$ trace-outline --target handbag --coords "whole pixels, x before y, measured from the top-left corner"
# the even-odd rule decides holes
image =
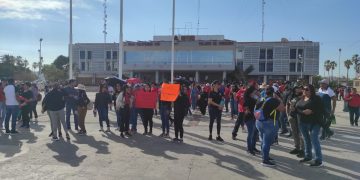
[[[93,108],[94,103],[91,101],[89,101],[87,105],[87,110],[92,110]]]

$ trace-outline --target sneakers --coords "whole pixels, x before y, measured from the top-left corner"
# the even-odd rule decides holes
[[[59,141],[59,138],[57,137],[52,137],[52,139],[50,140],[55,141]]]
[[[149,133],[145,131],[143,134],[143,135],[147,135]]]
[[[131,137],[129,136],[133,136],[128,132],[125,132],[125,135]]]
[[[236,135],[232,135],[232,139],[235,140],[236,140]]]
[[[122,133],[120,133],[120,137],[125,138],[124,134]]]
[[[323,166],[322,162],[316,161],[308,166],[313,167],[322,167]]]
[[[175,142],[179,142],[179,139],[177,138],[173,138],[174,143]]]
[[[70,138],[69,134],[66,134],[66,138],[69,142]]]
[[[165,135],[165,133],[163,133],[158,136],[160,137],[164,137]]]
[[[162,137],[166,138],[170,138],[169,134],[167,133]]]
[[[301,163],[307,163],[311,161],[313,159],[309,158],[305,158],[299,161]]]
[[[110,132],[110,127],[107,127],[107,130],[104,132]]]
[[[101,126],[99,132],[104,132],[103,126],[102,128]]]
[[[275,167],[276,165],[272,162],[268,160],[269,161],[264,161],[260,164],[266,167]]]
[[[295,155],[300,153],[301,152],[297,149],[294,149],[288,153]]]
[[[49,135],[49,137],[52,137],[53,136],[53,132],[52,131]]]
[[[209,135],[208,140],[212,140],[212,135]]]
[[[5,134],[9,134],[12,133],[8,130],[6,130]]]
[[[299,153],[297,155],[298,158],[304,158],[305,156],[305,155],[304,151],[299,151]]]
[[[253,151],[251,151],[247,150],[247,153],[253,156],[255,156],[255,152]]]
[[[182,144],[183,140],[182,137],[181,139],[180,137],[179,142],[181,142]]]
[[[219,136],[217,136],[216,139],[218,141],[223,142],[224,140]]]
[[[20,133],[19,132],[15,130],[13,130],[10,132],[12,135],[16,134]]]
[[[260,154],[262,152],[260,151],[259,150],[255,148],[253,151],[256,153]]]

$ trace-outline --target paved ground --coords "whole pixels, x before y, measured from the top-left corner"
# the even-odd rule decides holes
[[[195,115],[185,120],[185,142],[181,144],[157,137],[160,133],[160,124],[159,117],[155,116],[155,123],[154,136],[145,136],[138,134],[133,137],[125,139],[120,138],[118,133],[115,129],[115,113],[110,111],[110,119],[112,123],[112,133],[98,133],[99,126],[97,120],[89,110],[86,120],[88,136],[78,136],[72,133],[70,142],[62,140],[58,142],[52,142],[48,136],[50,130],[48,117],[44,114],[39,117],[38,123],[32,123],[30,130],[19,129],[20,134],[15,136],[0,134],[0,179],[150,179],[165,179],[182,180],[187,179],[198,180],[202,179],[213,180],[224,179],[228,180],[251,179],[360,179],[360,157],[359,153],[360,147],[360,136],[359,127],[350,127],[347,113],[342,113],[342,103],[339,103],[336,114],[337,122],[334,128],[336,135],[330,140],[322,142],[323,155],[325,167],[319,168],[312,168],[298,163],[298,158],[287,153],[293,148],[292,139],[280,137],[280,145],[272,146],[271,155],[276,161],[278,167],[272,168],[267,168],[260,165],[261,156],[253,157],[246,154],[246,134],[240,133],[237,141],[231,140],[231,131],[234,123],[227,113],[223,119],[222,135],[226,142],[222,143],[207,140],[208,132],[208,118]],[[143,131],[142,125],[139,120],[139,132]]]

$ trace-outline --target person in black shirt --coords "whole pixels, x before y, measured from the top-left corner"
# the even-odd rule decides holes
[[[106,132],[110,132],[110,127],[108,115],[108,111],[109,107],[111,104],[111,97],[109,93],[107,91],[108,89],[106,85],[102,84],[101,86],[100,84],[100,92],[96,94],[94,105],[94,109],[93,111],[95,116],[97,110],[99,118],[100,129],[99,131],[103,132],[103,122],[101,121],[105,121],[107,126],[107,128]]]
[[[33,99],[33,95],[31,89],[30,91],[31,84],[30,82],[26,82],[23,86],[23,90],[24,90],[21,94],[22,97],[20,101],[21,102],[20,106],[21,110],[21,114],[23,122],[22,126],[20,127],[29,128],[30,116],[31,107],[31,103]]]
[[[256,123],[256,127],[258,130],[260,134],[260,138],[262,139],[261,145],[262,149],[262,157],[263,161],[261,164],[264,166],[271,167],[276,165],[274,163],[270,161],[272,159],[269,157],[270,147],[271,145],[275,139],[276,134],[277,136],[278,124],[276,120],[277,115],[277,111],[285,111],[285,108],[282,102],[280,97],[279,97],[274,93],[274,89],[270,86],[271,87],[267,87],[265,91],[266,95],[265,101],[261,102],[256,105],[256,109],[262,109],[264,117],[264,119],[257,120]]]
[[[303,87],[303,93],[304,97],[296,103],[296,108],[297,116],[300,121],[300,129],[302,133],[304,139],[305,149],[305,158],[299,161],[302,163],[309,162],[312,160],[312,146],[314,147],[315,155],[315,161],[309,166],[316,167],[322,166],[322,155],[320,143],[319,139],[320,125],[320,121],[324,115],[324,107],[321,98],[315,94],[315,89],[313,85],[308,85]]]
[[[183,86],[179,95],[174,103],[174,114],[175,132],[175,138],[172,140],[176,141],[183,142],[183,135],[184,131],[183,126],[183,121],[188,109],[190,106],[190,104],[189,99],[187,95],[187,87],[185,86]],[[180,134],[180,140],[179,137],[179,132]]]
[[[210,92],[208,100],[209,108],[210,121],[209,128],[209,140],[212,140],[212,130],[215,119],[216,119],[217,127],[217,135],[216,140],[221,141],[225,141],[221,138],[220,134],[221,126],[221,117],[223,108],[225,103],[220,92],[219,91],[220,84],[219,81],[214,81],[212,84],[212,88]]]
[[[255,148],[257,136],[258,136],[258,133],[256,129],[255,124],[254,109],[257,102],[256,98],[255,97],[256,90],[254,86],[249,86],[251,87],[247,88],[244,94],[244,105],[243,103],[244,111],[243,118],[248,130],[247,143],[247,152],[250,154],[255,155],[255,152],[259,153],[260,151]]]

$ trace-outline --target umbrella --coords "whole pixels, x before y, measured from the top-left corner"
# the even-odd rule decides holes
[[[180,78],[176,78],[174,81],[182,85],[189,86],[191,85],[191,82],[185,79],[186,78],[178,77]]]
[[[113,87],[117,86],[115,85],[118,84],[122,85],[126,84],[126,81],[118,78],[119,77],[105,77],[107,78],[103,78],[106,80],[107,84]]]
[[[142,82],[141,79],[137,78],[130,78],[125,81],[128,83],[133,84],[137,84]]]

